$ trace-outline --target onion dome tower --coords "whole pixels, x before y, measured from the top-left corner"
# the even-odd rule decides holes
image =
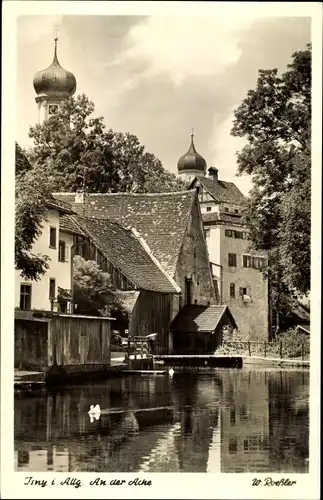
[[[47,68],[36,73],[33,80],[34,89],[37,95],[35,99],[38,106],[39,116],[39,123],[41,124],[51,116],[57,113],[62,101],[68,98],[74,94],[76,90],[76,80],[74,74],[64,69],[60,64],[57,57],[57,38],[55,38],[54,57],[51,65]]]
[[[191,138],[191,143],[188,152],[184,155],[180,157],[177,164],[178,174],[184,180],[191,181],[193,178],[198,177],[205,176],[207,165],[206,160],[196,151],[194,143],[194,135],[192,131]]]

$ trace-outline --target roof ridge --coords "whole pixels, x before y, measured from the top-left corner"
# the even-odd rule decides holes
[[[178,195],[189,194],[194,193],[195,189],[187,189],[189,190],[178,191],[174,191],[151,193],[143,193],[145,192],[139,193],[122,192],[110,193],[86,193],[87,196],[99,196],[97,197],[104,196],[131,196],[135,197],[144,196],[150,197],[154,196],[158,196],[160,197],[168,195]],[[52,195],[67,196],[76,195],[76,192],[56,192]]]
[[[145,251],[154,263],[158,268],[165,276],[169,281],[178,293],[180,293],[181,289],[172,277],[171,278],[165,270],[164,270],[162,266],[158,260],[154,255],[151,250],[148,244],[145,240],[140,234],[134,227],[131,227],[131,232],[136,239],[137,239],[144,249]]]

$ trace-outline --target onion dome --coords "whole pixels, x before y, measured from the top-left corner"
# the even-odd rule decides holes
[[[178,172],[183,172],[187,171],[196,170],[205,173],[207,167],[206,160],[196,151],[193,139],[194,136],[192,132],[191,137],[191,143],[188,152],[179,159],[177,164]]]
[[[55,46],[53,62],[47,69],[37,72],[33,80],[34,89],[38,95],[44,95],[48,97],[63,98],[67,98],[73,95],[76,90],[76,80],[74,75],[60,66],[57,56],[57,38],[55,38]]]

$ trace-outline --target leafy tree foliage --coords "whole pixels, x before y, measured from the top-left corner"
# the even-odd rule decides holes
[[[15,268],[21,271],[21,275],[26,279],[37,280],[47,272],[49,259],[48,255],[36,254],[32,252],[33,245],[35,241],[42,233],[42,225],[46,218],[46,206],[48,201],[54,201],[50,191],[50,187],[41,176],[36,175],[30,170],[16,176],[15,194]]]
[[[77,306],[76,313],[83,314],[100,315],[105,316],[115,312],[124,312],[123,307],[117,293],[117,291],[113,285],[110,274],[101,270],[99,266],[95,261],[83,259],[81,256],[76,255],[73,260],[73,291],[74,301]]]
[[[117,132],[106,130],[102,117],[93,118],[94,104],[84,94],[65,101],[59,113],[42,124],[31,127],[29,135],[34,141],[34,146],[29,152],[29,158],[35,169],[45,170],[53,185],[55,191],[68,191],[73,192],[85,189],[90,193],[103,192],[154,192],[179,190],[185,187],[183,183],[177,179],[175,175],[166,171],[159,160],[151,153],[147,152],[134,134]]]
[[[252,175],[253,184],[247,204],[245,218],[248,225],[252,245],[255,249],[268,251],[269,261],[267,272],[271,279],[272,301],[277,311],[281,313],[294,293],[307,294],[310,288],[310,249],[311,143],[311,46],[307,45],[305,49],[293,54],[291,64],[287,66],[287,71],[280,75],[277,69],[259,71],[257,85],[254,90],[249,90],[245,99],[235,111],[235,118],[231,134],[247,139],[247,145],[237,154],[239,175],[246,174]]]

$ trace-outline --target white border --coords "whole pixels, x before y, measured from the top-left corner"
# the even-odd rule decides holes
[[[140,2],[34,1],[3,1],[2,44],[2,75],[2,210],[1,233],[2,237],[1,254],[2,273],[1,290],[1,329],[2,333],[1,354],[1,498],[55,498],[60,495],[66,498],[221,498],[225,499],[240,498],[257,499],[261,498],[308,499],[319,499],[319,485],[320,469],[319,458],[320,428],[320,368],[321,254],[321,217],[322,145],[321,140],[322,120],[322,5],[318,2],[297,3],[273,2]],[[297,478],[297,488],[252,488],[250,483],[255,474],[210,474],[145,474],[144,478],[152,480],[152,487],[92,487],[84,486],[79,489],[65,487],[29,488],[22,486],[27,473],[13,472],[13,367],[14,255],[14,154],[15,128],[16,34],[16,16],[21,15],[65,15],[69,14],[86,15],[122,14],[135,15],[149,14],[210,15],[219,14],[225,18],[233,15],[246,16],[258,9],[261,17],[297,16],[312,17],[313,67],[313,134],[312,205],[312,245],[311,344],[310,465],[310,474],[284,474],[291,479]],[[90,477],[117,478],[120,474],[71,474],[79,479],[86,484]],[[67,473],[33,473],[34,478],[45,478],[49,481],[54,477],[68,477]],[[122,474],[122,478],[135,478],[138,474]],[[275,480],[283,476],[275,474]],[[256,474],[260,478],[268,475]]]

